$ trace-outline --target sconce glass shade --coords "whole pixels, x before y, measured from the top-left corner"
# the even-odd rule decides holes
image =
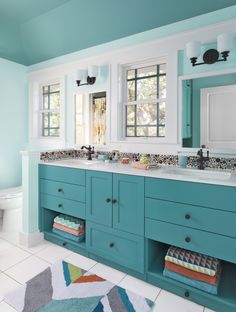
[[[223,33],[217,37],[217,48],[218,52],[223,53],[221,52],[230,51],[233,49],[233,42],[234,38],[233,34],[229,33]]]
[[[77,71],[77,78],[76,76],[77,80],[81,81],[82,79],[83,81],[84,75],[83,69],[82,71],[81,69]]]
[[[186,44],[186,54],[189,59],[194,58],[198,58],[201,53],[201,45],[199,41],[192,41]]]
[[[91,77],[97,77],[98,73],[98,66],[94,65],[92,65],[88,67],[88,76]]]

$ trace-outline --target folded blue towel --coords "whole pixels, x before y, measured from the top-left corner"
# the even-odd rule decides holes
[[[218,291],[218,288],[219,280],[217,285],[215,285],[207,284],[207,283],[191,279],[182,275],[169,270],[165,268],[163,272],[163,275],[186,284],[204,291],[216,295]]]
[[[72,240],[76,242],[80,242],[84,240],[85,236],[84,234],[78,236],[72,235],[74,234],[67,233],[58,229],[54,228],[52,228],[52,231],[53,233],[65,238]]]

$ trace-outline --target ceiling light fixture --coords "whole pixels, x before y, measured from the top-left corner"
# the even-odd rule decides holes
[[[97,75],[98,75],[98,66],[94,65],[92,65],[88,67],[88,70],[81,70],[81,69],[77,71],[77,81],[76,79],[77,86],[89,85],[93,85],[95,83]],[[87,73],[86,81],[88,82],[84,83],[82,83],[80,82],[84,79],[84,75],[85,77]]]
[[[233,44],[234,38],[233,34],[227,33],[223,33],[217,37],[217,50],[215,49],[210,49],[206,51],[203,55],[203,62],[201,62],[197,63],[197,58],[200,56],[201,52],[201,43],[198,41],[192,41],[186,44],[186,54],[189,59],[193,67],[194,66],[206,64],[213,64],[217,62],[226,61],[229,55],[229,53],[233,48]],[[219,57],[221,53],[222,58],[220,60]]]

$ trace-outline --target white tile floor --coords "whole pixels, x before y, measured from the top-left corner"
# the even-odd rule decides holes
[[[89,270],[107,279],[112,282],[146,297],[155,302],[153,312],[215,312],[208,309],[163,290],[116,270],[70,251],[66,249],[45,241],[38,246],[33,248],[26,248],[18,244],[16,235],[12,234],[0,233],[0,312],[12,312],[16,311],[4,301],[4,294],[11,290],[45,269],[46,267],[60,259],[64,259],[69,262],[86,270]]]

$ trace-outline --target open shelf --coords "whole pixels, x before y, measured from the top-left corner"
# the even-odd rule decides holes
[[[54,219],[59,213],[58,212],[43,208],[41,212],[42,214],[42,230],[44,234],[45,239],[50,241],[59,245],[80,253],[81,253],[82,250],[84,255],[86,249],[86,245],[85,238],[82,242],[77,242],[71,239],[64,237],[52,232],[53,225]]]
[[[164,264],[165,260],[164,260],[166,252],[169,246],[161,243],[149,240],[149,247],[156,248],[156,256],[153,252],[147,262],[148,263],[147,274],[147,281],[169,291],[181,296],[186,297],[186,292],[188,292],[188,299],[215,310],[221,312],[236,312],[236,264],[225,262],[223,264],[223,269],[219,286],[218,295],[214,295],[195,288],[188,285],[167,277],[163,276]]]

